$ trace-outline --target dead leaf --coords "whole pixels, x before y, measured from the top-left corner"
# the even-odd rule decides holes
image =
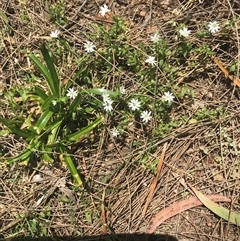
[[[222,173],[216,173],[215,175],[214,173],[213,180],[216,181],[223,181],[224,179],[224,177]]]
[[[240,226],[240,214],[235,213],[215,203],[214,200],[210,200],[209,197],[204,195],[192,186],[189,183],[188,185],[198,198],[202,203],[203,204],[214,213],[220,217],[227,221],[235,224],[239,226]]]
[[[170,206],[162,210],[158,213],[155,216],[150,222],[148,227],[146,231],[147,234],[150,234],[154,232],[156,228],[166,220],[178,214],[191,208],[196,207],[202,205],[202,201],[201,203],[198,199],[199,198],[193,197],[190,198],[176,203],[174,203]],[[213,201],[218,202],[230,202],[232,201],[228,198],[223,196],[217,195],[209,195],[211,196],[207,196],[207,198]]]

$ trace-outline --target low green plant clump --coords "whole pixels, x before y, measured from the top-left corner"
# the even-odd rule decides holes
[[[26,144],[26,149],[19,155],[8,160],[9,163],[18,162],[28,163],[32,158],[49,162],[59,159],[66,163],[77,185],[81,185],[82,181],[75,166],[70,154],[71,147],[80,142],[83,138],[87,138],[90,132],[98,133],[105,125],[111,130],[110,134],[114,139],[121,135],[126,135],[129,124],[134,123],[138,126],[143,126],[143,130],[151,137],[165,135],[187,120],[186,116],[174,114],[173,110],[187,97],[195,95],[187,85],[176,83],[176,79],[184,75],[181,69],[187,68],[190,72],[201,60],[215,53],[204,42],[204,37],[209,38],[221,30],[228,31],[226,26],[221,27],[217,21],[209,22],[206,28],[194,34],[185,26],[175,22],[169,23],[169,28],[174,28],[176,39],[170,43],[159,35],[159,31],[152,35],[147,43],[132,44],[132,38],[124,22],[120,17],[113,16],[113,25],[94,25],[95,31],[89,35],[82,47],[84,54],[69,60],[69,64],[78,66],[70,80],[64,82],[60,71],[56,66],[60,61],[66,49],[70,50],[69,41],[63,38],[59,30],[52,31],[50,38],[41,48],[41,54],[30,54],[29,57],[38,72],[33,71],[27,78],[30,87],[13,87],[10,91],[3,93],[11,108],[12,114],[6,118],[1,117],[0,122],[6,126],[8,131],[23,139]],[[62,11],[57,16],[51,11],[51,17],[60,24],[66,22]],[[111,11],[106,5],[100,8],[100,13],[103,17]],[[194,55],[198,56],[198,60],[188,62],[189,57]],[[196,121],[204,117],[204,113],[197,112]],[[210,111],[205,111],[209,115]]]

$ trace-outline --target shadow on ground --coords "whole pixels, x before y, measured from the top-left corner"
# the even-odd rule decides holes
[[[178,239],[173,236],[169,235],[155,234],[114,234],[110,235],[93,236],[73,237],[43,237],[39,238],[25,237],[14,238],[6,239],[0,239],[2,241],[9,241],[7,240],[16,241],[61,241],[65,240],[78,241],[92,241],[90,240],[97,241],[178,241]]]

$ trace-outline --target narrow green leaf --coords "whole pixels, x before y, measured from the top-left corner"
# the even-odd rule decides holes
[[[71,113],[75,111],[80,105],[81,99],[81,95],[78,94],[76,98],[74,100],[69,107],[69,108],[68,112]]]
[[[47,97],[42,105],[42,110],[44,110],[48,109],[54,99],[55,101],[57,97],[53,95],[50,95],[52,96]]]
[[[63,147],[66,145],[60,141],[58,142],[54,142],[56,143],[46,145],[47,148],[53,148],[51,149],[56,148],[54,149],[58,148],[58,149]]]
[[[52,78],[49,71],[48,70],[40,61],[34,54],[30,54],[29,57],[33,62],[43,76],[46,80],[48,82],[52,95],[55,91],[55,88],[53,84]]]
[[[17,104],[17,103],[14,98],[12,93],[11,93],[4,91],[3,93],[6,98],[7,98],[8,102],[10,105],[12,109],[13,109],[17,108],[18,110],[22,108]]]
[[[52,111],[48,110],[46,110],[41,116],[38,120],[36,124],[36,129],[39,134],[46,126],[50,118],[52,117],[53,113]]]
[[[214,213],[220,217],[227,221],[235,224],[239,226],[240,226],[240,214],[235,213],[221,206],[220,206],[204,196],[203,194],[196,189],[190,185],[188,184],[200,201],[209,209]]]
[[[78,186],[82,185],[82,181],[80,176],[79,175],[77,170],[69,154],[63,149],[61,149],[62,156],[64,159],[65,163],[66,163],[69,170],[71,174],[76,182],[76,183]]]
[[[98,94],[96,95],[110,94],[108,95],[115,98],[118,97],[119,93],[118,95],[118,92],[114,91],[112,91],[100,88],[94,88],[90,89],[84,90],[85,92],[89,93]]]
[[[80,138],[91,131],[98,125],[103,121],[103,117],[101,117],[99,118],[92,123],[78,131],[65,137],[68,142],[68,140],[71,141],[75,141],[75,142],[79,141]]]
[[[47,80],[48,81],[50,86],[53,86],[53,90],[54,90],[53,94],[54,94],[58,97],[60,97],[60,85],[59,80],[55,67],[53,63],[53,61],[50,56],[47,49],[46,49],[45,45],[42,45],[41,50],[42,53],[47,66],[51,76],[51,79]]]
[[[47,128],[51,129],[51,134],[49,134],[48,139],[47,145],[50,145],[55,143],[57,136],[57,134],[59,130],[59,128],[63,120],[62,118],[61,120],[57,121],[52,125]]]
[[[46,92],[40,88],[36,86],[35,88],[35,92],[38,96],[42,98],[43,101],[47,99],[48,97],[48,95],[46,95]]]
[[[52,131],[51,132],[48,136],[48,140],[46,146],[45,144],[45,148],[53,149],[54,148],[58,148],[62,147],[62,143],[61,145],[60,141],[57,141],[57,135],[59,131],[59,129],[62,123],[63,119],[58,120],[54,121],[56,122],[49,126],[48,125],[48,129]]]
[[[0,117],[0,122],[6,126],[11,132],[19,136],[19,137],[23,137],[24,139],[29,138],[30,138],[36,135],[36,132],[31,131],[27,129],[21,130],[20,127],[14,126],[15,125],[10,122],[12,121],[6,120]]]
[[[48,148],[47,146],[47,148],[42,146],[43,160],[46,162],[50,162],[48,163],[52,162],[50,163],[54,162],[54,159],[52,157],[51,158],[49,154],[52,153],[52,148]]]
[[[9,164],[11,164],[17,161],[21,161],[19,162],[25,161],[30,159],[32,152],[32,150],[30,149],[26,149],[24,152],[17,156],[13,158],[10,158],[8,161]]]

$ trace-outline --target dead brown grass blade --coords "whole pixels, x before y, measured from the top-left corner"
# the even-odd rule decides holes
[[[215,56],[211,56],[211,58],[214,62],[225,75],[231,80],[239,87],[240,87],[240,79],[239,79],[233,75],[232,76],[229,72],[223,65]]]
[[[165,143],[163,147],[162,153],[160,158],[159,161],[157,168],[157,174],[152,183],[150,187],[150,191],[147,199],[143,210],[141,216],[141,217],[138,222],[133,232],[134,233],[136,233],[139,226],[141,222],[144,218],[148,207],[151,201],[157,184],[160,174],[163,163],[164,158],[168,143]]]
[[[157,168],[157,174],[153,181],[151,185],[149,194],[143,210],[142,213],[142,219],[144,218],[148,207],[151,201],[157,184],[160,174],[162,167],[165,154],[167,148],[167,144],[169,143],[165,143],[163,147],[162,153],[160,158],[159,161]]]
[[[150,234],[154,232],[156,228],[166,220],[171,217],[175,216],[175,215],[187,210],[191,208],[199,206],[204,204],[195,197],[191,197],[191,198],[175,203],[174,203],[170,206],[162,210],[158,213],[156,215],[150,222],[148,227],[146,231],[147,234]],[[230,202],[232,201],[228,198],[220,195],[210,195],[205,197],[215,202]]]
[[[104,202],[105,198],[105,189],[103,190],[102,199],[101,212],[102,224],[102,228],[103,234],[107,234],[106,223],[106,215]]]

